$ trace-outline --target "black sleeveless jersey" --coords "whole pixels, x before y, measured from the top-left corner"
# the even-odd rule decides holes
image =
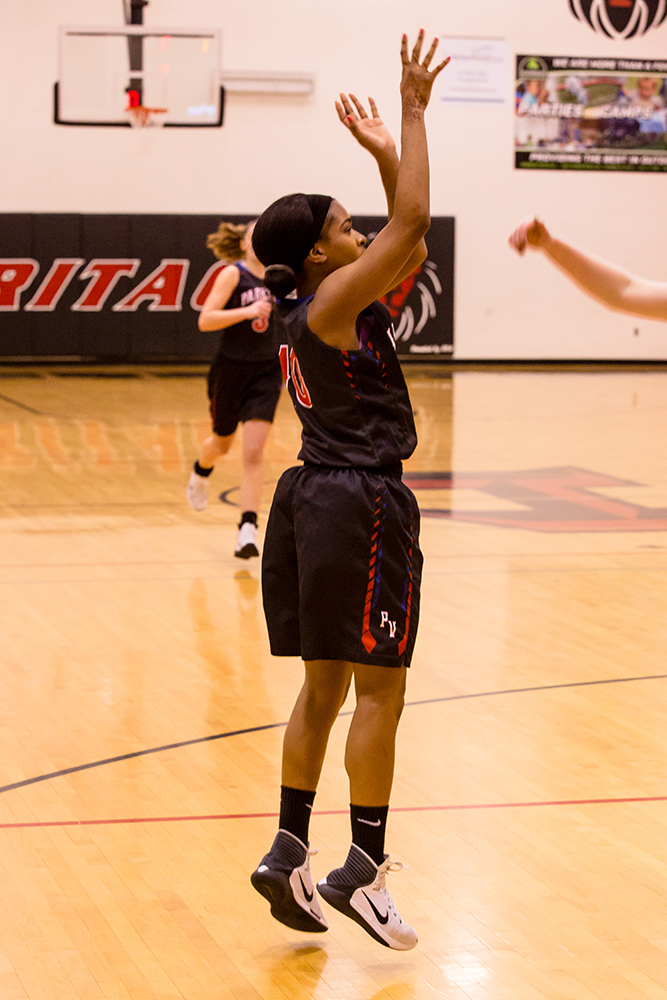
[[[361,347],[353,351],[343,351],[325,344],[307,326],[307,312],[313,296],[300,300],[284,300],[277,309],[281,342],[280,357],[284,377],[302,427],[302,447],[298,457],[306,462],[324,466],[375,468],[392,464],[409,457],[416,447],[417,439],[409,395],[396,354],[388,308],[376,301],[360,314],[358,325]]]
[[[244,320],[223,330],[216,358],[238,361],[267,361],[277,357],[278,347],[278,340],[276,324],[273,314],[267,319]],[[232,264],[239,271],[239,282],[224,308],[231,309],[247,306],[259,299],[269,298],[270,294],[263,282],[244,267],[242,263]]]

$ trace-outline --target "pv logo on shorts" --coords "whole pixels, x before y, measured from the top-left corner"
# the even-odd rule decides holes
[[[380,627],[383,628],[387,625],[389,629],[390,637],[391,638],[395,637],[396,633],[396,621],[391,621],[388,616],[388,611],[381,611],[381,620]]]
[[[568,0],[571,11],[577,19],[587,22],[594,31],[615,39],[626,39],[644,35],[649,29],[659,27],[667,16],[667,0]]]

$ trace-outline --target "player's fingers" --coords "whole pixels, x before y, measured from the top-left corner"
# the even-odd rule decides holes
[[[421,50],[423,42],[424,36],[424,29],[420,29],[416,42],[413,48],[412,55],[412,62],[419,62]]]
[[[423,68],[429,69],[428,68],[435,54],[438,44],[438,38],[434,38],[432,43],[428,51],[422,61]]]
[[[523,253],[525,251],[528,241],[528,233],[531,223],[525,222],[519,226],[510,237],[510,243],[519,253]]]
[[[341,93],[340,96],[341,103],[344,109],[346,114],[352,113],[353,109],[348,95]]]
[[[376,118],[380,118],[378,111],[377,106],[373,98],[369,96],[368,100],[371,113],[372,117]]]
[[[404,33],[401,40],[401,50],[400,48],[401,59],[404,64],[409,61],[408,52],[408,42],[407,35]]]
[[[431,71],[431,75],[435,78],[451,61],[451,57],[449,56],[440,63]]]
[[[359,100],[352,92],[349,96],[351,100],[354,104],[360,119],[363,119],[368,117],[367,113]]]

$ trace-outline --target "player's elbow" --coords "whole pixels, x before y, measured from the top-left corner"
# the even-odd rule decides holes
[[[430,227],[430,215],[428,211],[420,209],[414,212],[411,219],[412,225],[412,233],[415,244],[419,244],[425,237]]]
[[[416,267],[424,263],[428,255],[428,250],[423,236],[413,254],[413,259]]]
[[[405,244],[417,248],[424,239],[430,226],[430,217],[428,212],[421,209],[415,209],[403,215],[403,218],[397,221],[402,231],[401,238]]]
[[[198,318],[198,326],[199,330],[203,332],[207,332],[211,330],[210,319],[207,313],[201,312]]]

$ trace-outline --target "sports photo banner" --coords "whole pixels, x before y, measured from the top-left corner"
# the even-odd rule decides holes
[[[206,247],[206,236],[216,230],[221,220],[246,223],[249,216],[46,214],[0,214],[0,359],[96,361],[125,363],[208,362],[216,352],[221,334],[198,330],[198,316],[219,270],[224,266]],[[428,259],[385,298],[394,322],[398,355],[409,360],[427,360],[452,355],[453,345],[454,218],[434,218],[427,238]],[[355,218],[355,227],[370,239],[387,221],[379,216]]]
[[[667,172],[667,60],[647,60],[632,58],[553,56],[517,56],[515,94],[515,167],[519,169]]]

